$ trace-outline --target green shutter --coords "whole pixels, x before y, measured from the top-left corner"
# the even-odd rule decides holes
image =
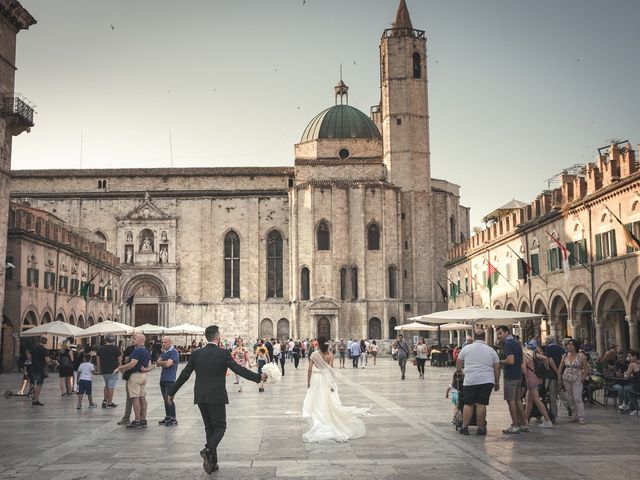
[[[566,243],[566,247],[569,253],[569,265],[572,266],[576,265],[576,261],[575,254],[576,256],[575,248],[575,244],[572,242]]]
[[[617,255],[616,237],[616,233],[614,229],[609,231],[610,241],[610,257],[616,257]]]
[[[580,262],[583,263],[587,263],[586,244],[586,239],[584,239],[578,242],[578,257]]]
[[[602,241],[601,234],[596,234],[595,237],[595,244],[596,252],[595,257],[596,261],[602,260]]]
[[[550,271],[548,272],[553,271],[553,264],[552,260],[553,250],[551,249],[549,249],[547,255],[547,270]]]
[[[626,253],[631,253],[635,250],[634,249],[632,246],[628,245],[626,245]],[[630,223],[626,223],[628,224],[624,224],[624,228],[625,228],[630,232],[632,232],[632,224]]]
[[[530,258],[531,260],[531,265],[532,273],[535,275],[539,275],[540,271],[539,266],[539,254],[532,254]]]
[[[520,280],[524,279],[524,269],[521,261],[519,258],[516,262],[517,266],[517,276],[518,280]]]

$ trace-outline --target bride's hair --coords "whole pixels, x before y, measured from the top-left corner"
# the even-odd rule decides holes
[[[318,346],[321,352],[325,353],[328,351],[329,345],[329,344],[326,338],[322,337],[319,337],[318,340]]]

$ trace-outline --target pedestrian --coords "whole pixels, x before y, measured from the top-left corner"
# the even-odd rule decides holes
[[[356,340],[354,340],[351,345],[350,348],[350,353],[352,360],[352,367],[354,368],[358,368],[358,361],[360,357],[361,350],[360,347],[360,343]]]
[[[396,341],[395,340],[394,345],[397,349],[397,356],[402,376],[400,378],[405,381],[406,365],[409,354],[409,345],[404,339],[403,335],[399,334]]]
[[[368,347],[364,339],[360,341],[360,361],[363,369],[365,368],[368,362]]]
[[[51,362],[48,349],[44,346],[47,342],[47,338],[43,336],[40,339],[40,344],[33,348],[31,352],[33,377],[35,385],[34,395],[32,403],[32,406],[45,406],[39,400],[41,390],[44,383],[44,379],[48,376],[46,371],[47,367]]]
[[[265,345],[262,340],[258,340],[258,345],[255,351],[255,358],[258,368],[258,374],[262,374],[262,369],[266,363],[270,363],[270,358],[269,354],[268,349]]]
[[[545,346],[543,352],[545,357],[549,358],[554,363],[556,372],[559,367],[563,356],[566,353],[563,347],[557,344],[555,336],[548,335],[545,339]],[[558,409],[559,392],[557,375],[548,381],[549,397],[549,408],[552,418],[557,419],[559,414]]]
[[[258,383],[266,380],[266,374],[259,375],[237,364],[233,359],[230,352],[217,346],[220,336],[219,326],[213,325],[205,328],[205,336],[208,343],[206,347],[193,352],[187,364],[181,372],[179,377],[170,390],[168,400],[172,403],[176,394],[182,386],[189,378],[192,372],[196,371],[196,377],[194,391],[194,403],[198,405],[205,425],[206,439],[205,447],[200,453],[203,459],[203,467],[206,473],[210,474],[218,469],[217,447],[224,436],[226,428],[226,406],[229,402],[225,386],[227,369],[251,381]]]
[[[132,402],[131,398],[129,394],[128,384],[128,380],[131,374],[131,370],[122,373],[122,378],[125,383],[125,391],[126,395],[125,410],[124,414],[121,420],[117,422],[119,426],[120,425],[129,425],[132,408]],[[130,356],[135,348],[134,344],[127,346],[123,352],[122,359],[122,364],[128,363],[130,359]]]
[[[273,345],[270,356],[272,362],[277,364],[279,360],[281,349],[282,351],[283,345],[276,339]]]
[[[469,428],[475,408],[477,423],[477,435],[482,436],[487,434],[486,411],[492,391],[498,391],[500,382],[500,361],[494,349],[485,343],[485,332],[481,328],[474,331],[474,342],[462,349],[456,362],[456,368],[458,372],[462,371],[464,365],[464,378],[463,383],[464,397],[463,421],[460,430],[460,434],[469,435]]]
[[[545,406],[541,400],[539,394],[539,389],[544,379],[539,378],[536,369],[536,362],[541,362],[548,366],[550,360],[543,355],[537,354],[536,351],[538,345],[536,340],[532,340],[527,343],[523,356],[525,365],[525,376],[527,383],[527,397],[525,411],[525,425],[528,425],[528,421],[533,405],[535,405],[545,421],[538,425],[541,428],[552,428],[553,424]]]
[[[638,400],[640,396],[640,373],[639,352],[634,349],[630,349],[628,354],[629,358],[629,364],[626,371],[624,373],[624,378],[630,381],[633,390],[624,390],[624,404],[628,404],[631,410],[630,415],[635,416],[640,416],[640,408],[638,404]],[[621,408],[621,413],[627,410]]]
[[[19,395],[25,395],[25,390],[28,384],[30,389],[26,392],[30,392],[34,384],[33,379],[31,352],[30,348],[26,348],[24,352],[20,357],[19,361],[19,365],[23,374],[22,381],[17,393]]]
[[[337,347],[338,352],[339,356],[339,368],[344,370],[345,366],[345,362],[347,351],[347,344],[345,344],[344,339],[340,339],[340,341]]]
[[[285,365],[287,357],[288,352],[287,350],[288,346],[289,345],[283,342],[280,352],[278,356],[275,360],[276,366],[279,360],[280,364],[281,370],[283,377],[285,374]]]
[[[425,368],[425,364],[428,358],[428,349],[424,337],[420,337],[419,341],[416,347],[416,357],[417,367],[419,374],[419,379],[424,379]]]
[[[69,341],[65,340],[62,344],[59,352],[58,359],[59,372],[61,396],[71,396],[73,392],[73,366],[74,356],[69,346]]]
[[[179,360],[179,354],[173,345],[171,337],[163,335],[161,344],[162,348],[160,356],[156,363],[157,366],[161,368],[160,380],[159,384],[162,397],[164,401],[165,415],[164,419],[158,422],[159,425],[163,425],[167,427],[172,427],[178,425],[176,414],[176,408],[174,403],[168,401],[168,393],[170,389],[176,381],[177,371]]]
[[[301,349],[300,342],[296,341],[292,349],[292,356],[294,363],[294,368],[296,369],[298,368],[301,354]]]
[[[373,364],[375,367],[377,360],[378,347],[376,341],[377,340],[373,340],[369,348],[369,352],[373,359]]]
[[[78,382],[77,409],[78,410],[82,409],[82,399],[84,394],[86,394],[89,402],[89,408],[95,408],[98,406],[93,403],[92,394],[92,383],[93,375],[96,371],[95,366],[90,361],[91,357],[87,354],[82,353],[82,362],[79,366],[78,371]]]
[[[511,427],[502,430],[506,434],[516,434],[529,431],[522,402],[522,385],[524,372],[523,353],[522,347],[510,333],[509,327],[505,326],[498,326],[496,330],[497,339],[503,343],[505,359],[500,362],[503,367],[504,387],[504,393],[503,398],[507,402],[511,419]],[[469,346],[465,346],[460,352],[460,354]]]
[[[105,344],[98,348],[96,356],[97,362],[97,370],[103,377],[104,384],[102,408],[114,408],[118,406],[113,402],[114,391],[117,383],[118,375],[114,371],[117,367],[121,365],[122,354],[120,350],[115,344],[115,336],[108,333],[105,337]]]
[[[250,359],[248,350],[244,346],[244,342],[242,338],[238,338],[236,341],[236,347],[232,353],[232,357],[236,363],[245,368],[251,368]],[[242,392],[244,382],[244,378],[237,374],[235,374],[236,380],[235,384],[239,384],[239,388],[238,392]]]
[[[560,366],[558,370],[558,383],[563,386],[567,394],[570,403],[573,416],[572,421],[577,421],[582,425],[586,423],[583,399],[582,396],[583,384],[589,371],[589,366],[585,355],[579,351],[579,343],[574,339],[570,339],[567,344],[567,352],[562,358]]]
[[[127,383],[128,393],[131,399],[133,409],[135,418],[127,427],[132,429],[143,428],[147,428],[147,422],[146,415],[147,411],[146,392],[145,388],[146,382],[146,372],[150,370],[150,363],[151,357],[149,352],[145,347],[145,335],[137,332],[133,337],[135,348],[131,354],[129,362],[116,368],[114,373],[131,371]]]

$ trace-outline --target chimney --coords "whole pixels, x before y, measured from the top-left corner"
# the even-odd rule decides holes
[[[606,186],[619,180],[620,178],[620,172],[619,157],[620,151],[617,144],[611,144],[607,153],[599,158],[600,167],[602,174],[602,186]]]
[[[620,177],[623,178],[629,176],[637,171],[637,166],[635,156],[635,151],[633,151],[629,142],[627,142],[625,146],[621,149],[619,165],[620,169]]]
[[[587,186],[587,195],[594,193],[602,187],[602,177],[599,167],[594,163],[589,163],[586,168],[586,172],[587,180],[586,178]]]

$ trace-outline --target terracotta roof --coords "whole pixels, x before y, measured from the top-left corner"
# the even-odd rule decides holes
[[[310,187],[331,188],[329,187],[346,188],[373,187],[379,187],[391,189],[399,189],[399,188],[385,181],[374,179],[359,179],[347,180],[336,179],[332,180],[313,180],[296,185],[296,189],[304,189]]]
[[[379,157],[373,157],[359,158],[351,157],[346,159],[334,158],[303,159],[296,159],[295,164],[298,165],[347,165],[378,164],[382,165],[384,161]]]
[[[151,176],[280,176],[284,177],[293,176],[295,171],[293,167],[221,167],[217,168],[205,167],[195,167],[193,168],[135,168],[113,169],[56,169],[34,170],[11,170],[11,176],[19,178],[48,177],[128,177]]]

